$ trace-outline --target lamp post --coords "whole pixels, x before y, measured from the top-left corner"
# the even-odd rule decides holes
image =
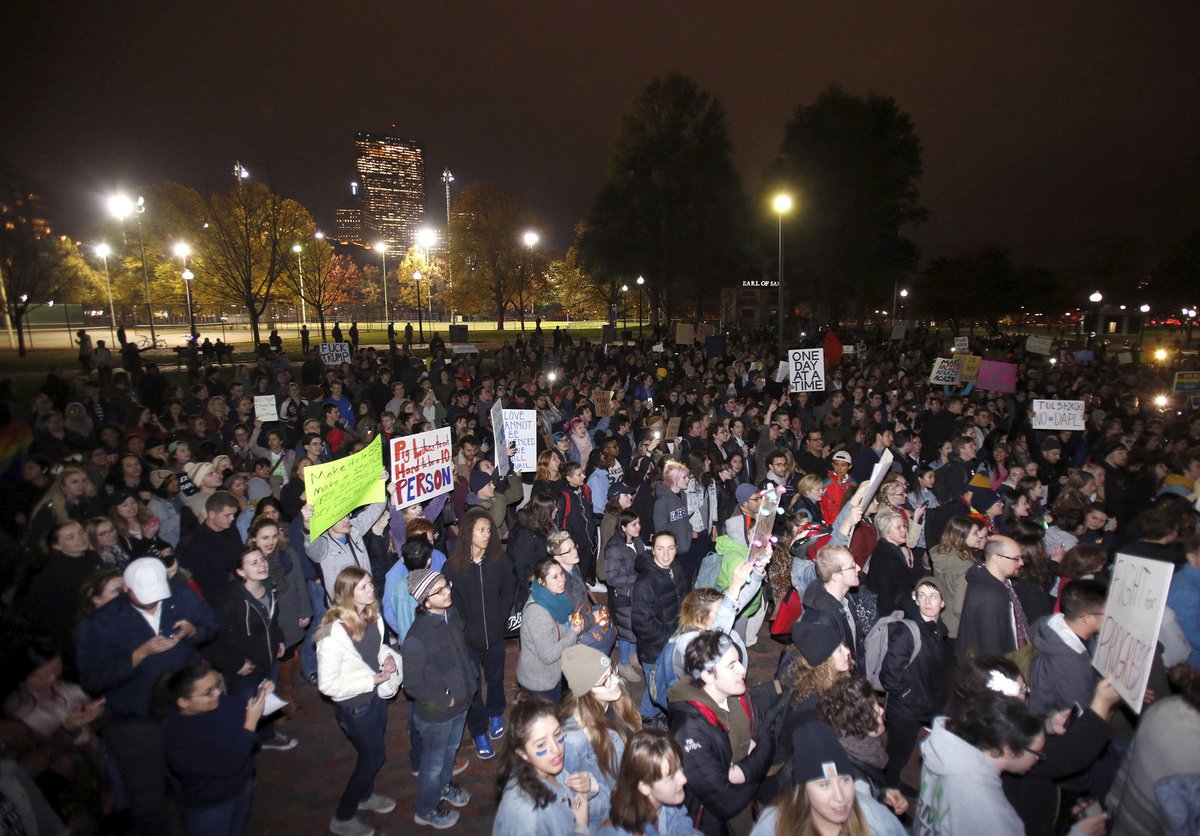
[[[422,278],[422,273],[418,270],[413,272],[413,279],[416,286],[417,300],[417,309],[419,333],[419,341],[424,344],[422,315],[421,306],[421,298],[420,285]]]
[[[306,313],[304,280],[302,262],[302,247],[298,242],[292,246],[292,251],[296,254],[299,277],[302,324],[307,324]]]
[[[108,201],[108,208],[111,214],[123,223],[124,219],[133,213],[136,217],[138,232],[139,246],[151,334],[152,344],[157,345],[157,340],[150,291],[150,286],[147,268],[141,217],[145,210],[144,197],[138,196],[136,203],[124,194],[118,194],[111,197]]]
[[[639,342],[642,338],[643,308],[643,301],[645,280],[644,277],[639,275],[636,280],[639,291],[638,306],[638,336]]]
[[[96,255],[102,259],[105,274],[110,316],[110,337],[115,343],[115,332],[116,328],[115,317],[115,312],[110,275],[106,257],[112,252],[106,243],[100,243],[95,246],[94,251]]]
[[[780,193],[774,196],[773,207],[778,216],[778,277],[777,300],[777,328],[781,344],[784,344],[783,269],[784,271],[782,228],[783,216],[793,208],[793,201],[791,196],[785,193]]]
[[[417,245],[421,247],[424,253],[424,257],[430,279],[432,276],[431,249],[436,246],[438,236],[434,229],[427,227],[423,227],[417,231],[415,238]],[[432,320],[432,313],[430,309],[431,333],[433,329]],[[432,302],[432,290],[429,294],[430,308]],[[418,307],[421,305],[418,299]]]
[[[389,245],[385,241],[381,241],[375,244],[374,249],[381,254],[383,271],[382,278],[382,286],[384,297],[384,322],[390,321],[390,308],[388,298],[386,262],[386,253]]]
[[[528,267],[530,274],[530,281],[532,281],[533,265],[533,251],[540,239],[539,235],[536,231],[528,230],[522,235],[522,240],[526,247],[528,252]],[[533,310],[536,320],[536,298],[533,302]]]
[[[183,242],[177,242],[173,248],[174,254],[182,259],[183,271],[180,277],[184,280],[189,322],[188,344],[194,343],[196,334],[194,312],[190,290],[190,283],[195,274],[187,268],[187,258],[191,251],[189,245]]]
[[[627,330],[628,326],[628,318],[627,299],[626,295],[629,289],[627,284],[621,284],[622,302],[623,324],[623,330]]]
[[[909,294],[909,290],[901,288],[899,292],[901,319],[905,319],[905,301]],[[892,319],[895,319],[894,314]]]
[[[1101,304],[1103,300],[1103,295],[1098,289],[1089,296],[1089,301],[1095,305],[1095,319],[1094,330],[1089,331],[1088,344],[1091,345],[1098,340],[1098,336],[1101,329]]]

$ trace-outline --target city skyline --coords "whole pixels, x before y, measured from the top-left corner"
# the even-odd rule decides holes
[[[20,130],[5,131],[0,156],[14,172],[41,181],[54,224],[79,238],[93,234],[103,225],[102,197],[120,188],[133,192],[170,179],[206,191],[226,188],[229,164],[240,159],[255,178],[307,205],[327,229],[347,194],[346,137],[356,131],[392,132],[419,140],[425,148],[424,210],[436,226],[444,224],[442,170],[455,171],[454,191],[478,181],[519,193],[548,221],[546,244],[562,251],[602,181],[610,147],[627,104],[651,79],[678,69],[720,98],[728,116],[742,185],[756,198],[793,107],[811,102],[828,85],[892,96],[913,118],[925,152],[921,194],[931,218],[911,231],[927,259],[997,243],[1019,258],[1057,268],[1076,264],[1123,237],[1140,239],[1149,261],[1193,227],[1200,212],[1200,110],[1193,48],[1200,12],[1193,3],[1170,2],[1144,8],[1103,1],[1082,11],[1069,4],[1011,4],[1000,10],[932,3],[876,4],[869,10],[745,5],[735,16],[719,4],[699,3],[683,13],[623,4],[574,8],[568,20],[557,5],[531,2],[502,12],[482,2],[402,12],[349,5],[332,15],[324,5],[298,1],[285,17],[242,7],[130,9],[71,2],[6,9],[0,40],[5,76],[0,105],[19,118]]]

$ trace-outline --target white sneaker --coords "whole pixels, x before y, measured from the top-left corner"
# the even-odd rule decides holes
[[[348,820],[342,821],[332,817],[329,828],[330,832],[342,836],[373,836],[376,830],[355,817]]]
[[[374,793],[363,801],[358,804],[358,809],[384,814],[392,812],[396,806],[395,800],[391,798],[377,793]]]

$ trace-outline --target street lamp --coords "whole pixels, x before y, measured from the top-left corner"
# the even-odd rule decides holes
[[[625,293],[626,295],[629,289],[627,284],[621,284],[623,316],[623,329],[627,330],[628,324],[628,316],[627,303]]]
[[[298,267],[302,318],[302,324],[307,324],[306,312],[304,280],[302,264],[302,247],[298,242],[292,246],[292,251],[296,254]],[[318,232],[315,236],[319,238],[322,234]]]
[[[104,268],[109,305],[110,315],[110,337],[115,342],[115,331],[116,327],[115,318],[115,309],[113,299],[111,282],[109,270],[107,262],[107,258],[111,251],[109,247],[106,243],[100,243],[95,246],[94,251],[96,255],[102,259]]]
[[[384,296],[384,306],[385,304],[384,319],[385,322],[390,321],[390,308],[388,300],[386,263],[386,253],[388,249],[388,244],[384,241],[380,241],[374,245],[374,249],[381,254],[383,267],[382,284]]]
[[[778,216],[778,277],[777,300],[777,327],[782,345],[784,339],[783,280],[783,251],[782,224],[783,216],[793,208],[793,200],[791,196],[785,193],[779,193],[774,197],[773,207]]]
[[[1100,291],[1096,290],[1089,297],[1090,301],[1097,304],[1103,300],[1103,296]]]
[[[436,230],[425,226],[416,232],[416,242],[424,251],[424,256],[429,274],[429,278],[432,278],[431,249],[436,246],[438,237]],[[431,331],[433,330],[431,305],[432,301],[432,289],[429,294],[430,309]],[[418,307],[420,306],[420,302],[418,298]]]
[[[522,235],[522,240],[528,251],[528,266],[530,274],[530,281],[532,281],[533,263],[533,250],[541,238],[536,231],[528,230]],[[536,320],[536,298],[533,302],[534,315]],[[524,314],[522,313],[522,322],[524,322],[523,318]],[[522,324],[522,329],[524,332],[524,325]]]
[[[145,210],[144,198],[139,196],[136,203],[124,194],[116,194],[109,198],[107,206],[111,214],[123,223],[125,218],[131,214],[135,215],[137,221],[139,245],[152,342],[156,346],[157,340],[150,291],[150,286],[147,268],[141,217]]]
[[[1103,295],[1099,290],[1095,290],[1088,298],[1096,306],[1095,315],[1095,325],[1094,330],[1089,331],[1089,345],[1093,345],[1093,340],[1097,339],[1102,328],[1100,303],[1103,301]]]
[[[181,275],[185,285],[189,322],[188,343],[194,343],[196,334],[194,313],[190,289],[190,282],[194,277],[194,273],[187,268],[187,258],[190,254],[191,250],[189,245],[183,242],[177,242],[173,248],[174,254],[182,259],[183,271]]]
[[[419,341],[424,344],[422,315],[421,306],[421,298],[420,285],[422,278],[422,273],[418,270],[413,272],[413,279],[416,286],[417,300],[417,308],[419,332]]]
[[[639,275],[636,280],[639,290],[638,310],[639,342],[642,338],[643,304],[644,287],[645,283],[644,277]]]

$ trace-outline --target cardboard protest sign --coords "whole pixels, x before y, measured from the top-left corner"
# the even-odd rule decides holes
[[[396,487],[396,508],[401,509],[452,491],[454,487],[453,458],[450,428],[446,427],[409,436],[393,438],[391,442],[392,462],[392,477]]]
[[[695,338],[695,327],[690,323],[686,323],[678,322],[675,327],[675,338],[676,344],[682,345],[691,346]]]
[[[318,346],[319,354],[324,365],[333,366],[351,362],[351,345],[347,342],[341,342],[339,343],[322,343]]]
[[[893,324],[890,337],[890,340],[894,341],[903,340],[906,336],[908,325],[907,321],[898,321]]]
[[[1176,373],[1174,379],[1173,390],[1177,392],[1187,392],[1200,391],[1200,371],[1181,371]]]
[[[929,379],[930,383],[936,385],[955,385],[959,383],[962,363],[960,358],[939,358],[934,361]]]
[[[254,409],[255,417],[264,422],[274,422],[279,420],[275,396],[271,395],[256,395],[254,398]]]
[[[497,473],[502,477],[507,476],[510,466],[508,454],[508,439],[506,438],[503,420],[503,405],[498,398],[493,404],[489,413],[495,445],[494,462]]]
[[[1171,563],[1118,553],[1105,607],[1103,622],[1097,639],[1092,665],[1103,676],[1111,676],[1115,689],[1137,714],[1141,711],[1174,568]]]
[[[662,342],[658,342],[653,345],[651,351],[657,353],[663,353],[665,349]]]
[[[1092,350],[1079,349],[1073,352],[1073,359],[1077,362],[1094,362],[1094,351]]]
[[[1057,400],[1035,399],[1033,403],[1033,429],[1085,431],[1085,403],[1081,400]]]
[[[704,340],[716,334],[716,326],[710,323],[700,323],[696,330],[696,337],[699,339]]]
[[[1012,394],[1016,392],[1017,368],[1015,364],[987,360],[983,360],[979,366],[975,387],[981,390]]]
[[[1048,356],[1052,353],[1053,340],[1047,337],[1029,336],[1027,339],[1025,348],[1026,352]]]
[[[966,383],[976,381],[982,359],[980,355],[962,354],[957,358],[961,360],[960,377],[960,382]]]
[[[775,376],[775,382],[778,383],[784,382],[787,378],[788,372],[788,360],[781,360],[777,368]]]
[[[953,351],[956,353],[969,351],[969,337],[965,336],[955,337],[954,340]]]
[[[1118,353],[1118,364],[1123,365],[1129,365],[1133,363],[1133,356],[1132,352],[1125,351]]]
[[[309,524],[310,543],[357,507],[385,500],[385,483],[380,477],[383,469],[381,436],[377,436],[370,444],[358,453],[323,464],[310,465],[303,471],[307,502],[313,506],[314,512]]]
[[[681,416],[675,416],[668,420],[664,433],[664,437],[668,439],[674,439],[680,437],[681,420]]]
[[[592,398],[595,410],[596,417],[611,417],[613,414],[613,392],[597,388],[593,391]]]
[[[520,473],[536,471],[537,447],[536,437],[537,415],[535,410],[504,409],[502,424],[505,439],[507,443],[515,444],[516,449],[511,461],[512,469]]]
[[[823,347],[814,349],[793,349],[789,351],[788,372],[790,383],[789,392],[796,392],[825,391],[825,364]]]

